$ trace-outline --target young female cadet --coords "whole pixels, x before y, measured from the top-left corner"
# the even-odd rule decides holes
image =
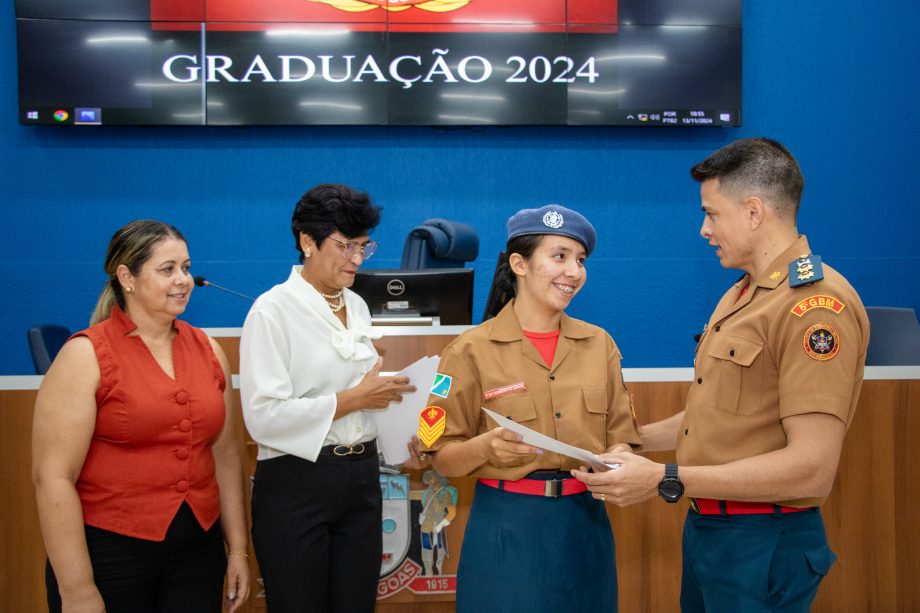
[[[445,430],[439,438],[428,441],[434,467],[445,476],[471,475],[478,478],[458,569],[457,611],[617,611],[615,548],[605,506],[567,473],[580,462],[519,442],[519,436],[496,426],[481,410],[483,406],[537,431],[597,454],[607,450],[629,450],[641,441],[620,370],[621,355],[610,335],[600,328],[567,316],[564,311],[586,281],[585,261],[596,245],[596,232],[581,214],[557,205],[519,211],[508,220],[507,262],[498,272],[510,286],[512,298],[495,317],[459,336],[443,351],[438,371],[444,378],[429,403],[439,407]]]

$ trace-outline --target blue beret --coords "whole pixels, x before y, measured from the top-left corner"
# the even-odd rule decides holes
[[[573,238],[584,245],[587,255],[591,254],[596,244],[596,231],[590,222],[583,216],[575,211],[559,205],[552,204],[536,209],[522,209],[509,218],[506,225],[508,234],[508,240],[524,235],[559,235]]]

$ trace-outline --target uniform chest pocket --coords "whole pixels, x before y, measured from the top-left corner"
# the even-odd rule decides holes
[[[536,419],[536,410],[530,393],[524,395],[520,394],[512,394],[491,399],[485,402],[484,406],[498,414],[507,418],[517,423],[526,423]]]
[[[586,428],[585,435],[599,440],[601,447],[603,447],[606,436],[607,410],[608,412],[606,388],[601,387],[583,387],[583,399],[586,412],[584,416]]]
[[[608,410],[606,389],[602,387],[585,387],[583,390],[583,396],[586,409],[589,414],[606,416]]]
[[[763,343],[728,333],[722,332],[713,336],[707,348],[706,353],[711,365],[711,372],[704,374],[706,389],[706,401],[709,406],[717,410],[743,415],[752,415],[760,410],[763,393],[764,369],[762,353]]]

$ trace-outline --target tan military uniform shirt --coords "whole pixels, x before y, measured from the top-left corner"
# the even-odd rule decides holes
[[[430,396],[429,404],[440,406],[446,411],[446,430],[430,449],[437,450],[449,442],[464,441],[494,428],[496,424],[481,411],[482,406],[536,431],[595,453],[600,453],[616,443],[639,445],[641,441],[632,411],[629,395],[622,378],[619,351],[610,335],[600,328],[563,315],[553,365],[548,367],[533,343],[524,336],[510,302],[496,317],[462,334],[443,350],[438,371],[453,378],[447,397]],[[568,470],[579,465],[579,461],[554,453],[526,457],[518,466],[499,468],[486,463],[472,473],[477,477],[516,480],[535,470]]]
[[[677,460],[682,465],[719,465],[786,447],[786,437],[781,420],[786,417],[814,412],[831,414],[850,426],[861,388],[869,331],[868,318],[859,296],[842,275],[823,264],[824,278],[810,285],[792,288],[789,283],[789,264],[811,252],[803,235],[754,282],[746,275],[723,296],[712,316],[697,347],[694,378],[688,397],[685,416],[678,435]],[[819,506],[824,499],[804,499],[792,501],[769,501],[797,507]]]

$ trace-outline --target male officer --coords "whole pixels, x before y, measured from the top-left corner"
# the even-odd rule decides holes
[[[722,267],[739,269],[747,273],[723,296],[705,328],[697,349],[694,378],[683,412],[642,428],[644,451],[677,449],[677,464],[660,465],[637,455],[618,453],[603,456],[607,463],[621,462],[621,468],[598,474],[573,471],[597,497],[623,506],[646,500],[657,494],[672,504],[686,494],[691,502],[684,528],[681,606],[683,611],[808,611],[822,579],[834,562],[818,508],[831,491],[846,430],[851,422],[862,382],[869,328],[864,306],[847,280],[811,253],[806,238],[797,233],[796,216],[804,183],[799,166],[791,154],[776,141],[752,137],[728,144],[691,169],[691,176],[700,183],[704,219],[700,234],[715,248]]]

